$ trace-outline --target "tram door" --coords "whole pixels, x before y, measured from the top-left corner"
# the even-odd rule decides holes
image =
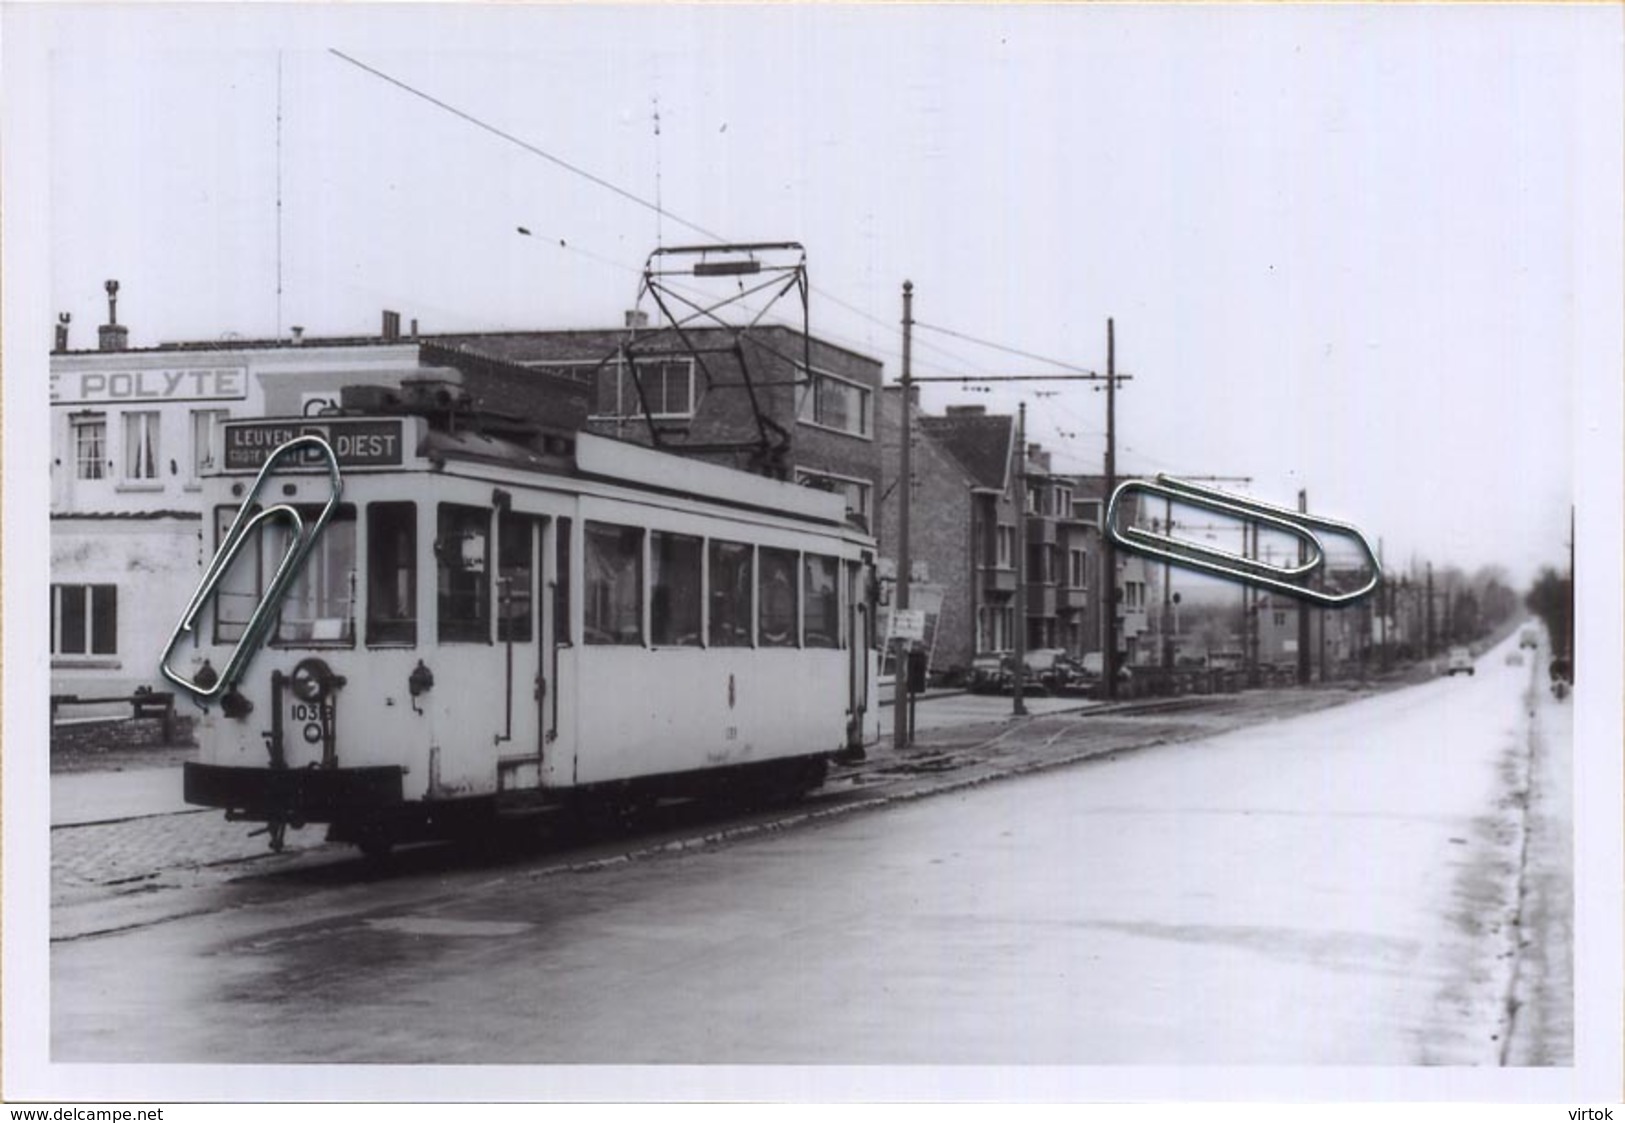
[[[871,637],[866,575],[866,567],[848,562],[846,599],[848,615],[849,695],[848,748],[862,747],[868,700]]]
[[[549,519],[503,510],[498,518],[497,629],[497,655],[503,708],[498,717],[499,790],[512,791],[539,787],[544,746],[543,704],[548,692],[545,636],[549,613],[544,612],[542,550]]]

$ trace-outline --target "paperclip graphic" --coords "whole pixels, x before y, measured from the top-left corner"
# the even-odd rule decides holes
[[[1119,484],[1110,498],[1106,515],[1106,530],[1113,542],[1129,550],[1189,569],[1271,590],[1326,607],[1341,607],[1370,594],[1381,582],[1380,564],[1369,542],[1357,526],[1234,495],[1160,474],[1154,481],[1132,480]],[[1278,565],[1134,526],[1118,527],[1118,512],[1124,495],[1142,493],[1272,527],[1296,538],[1306,546],[1306,559],[1295,564]],[[1345,592],[1328,592],[1304,584],[1327,561],[1319,531],[1351,538],[1358,543],[1369,564],[1371,576],[1360,588]]]
[[[294,438],[277,447],[267,458],[163,650],[159,669],[166,679],[206,702],[224,695],[234,685],[276,615],[283,596],[339,504],[343,481],[334,451],[325,438],[308,433]],[[250,537],[266,523],[284,521],[291,529],[289,546],[245,626],[239,641],[214,682],[206,685],[184,677],[168,665],[175,646],[193,633],[197,616]],[[275,465],[286,456],[301,450],[318,453],[325,459],[332,491],[320,514],[307,531],[305,521],[295,508],[281,502],[254,513],[252,509],[262,487]]]

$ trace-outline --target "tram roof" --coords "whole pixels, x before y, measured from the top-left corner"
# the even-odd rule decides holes
[[[474,431],[450,432],[431,428],[425,435],[420,452],[422,456],[496,465],[526,471],[570,472],[580,477],[607,481],[665,494],[758,509],[836,525],[846,523],[846,501],[842,496],[582,431],[574,434],[574,459]]]

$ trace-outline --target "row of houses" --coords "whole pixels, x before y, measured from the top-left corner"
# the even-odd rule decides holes
[[[901,393],[884,385],[881,362],[780,325],[691,329],[678,338],[631,316],[619,329],[422,335],[387,312],[377,337],[216,340],[131,348],[112,307],[94,350],[74,350],[62,331],[51,357],[51,661],[53,694],[115,695],[156,684],[157,651],[194,586],[217,531],[199,503],[200,479],[221,452],[221,424],[229,418],[314,415],[336,406],[343,388],[366,385],[406,392],[446,386],[471,408],[529,424],[539,440],[566,441],[584,429],[830,490],[845,496],[849,516],[877,533],[883,556],[895,550]],[[915,400],[911,532],[915,604],[931,602],[930,657],[937,670],[968,666],[977,653],[1009,651],[1023,628],[1028,648],[1061,648],[1078,655],[1100,650],[1103,634],[1102,479],[1053,473],[1047,452],[1035,445],[1020,448],[1013,418],[966,405],[927,416]],[[1129,663],[1147,658],[1148,574],[1139,558],[1118,555],[1118,650]],[[1026,614],[1015,618],[1017,572],[1028,580]],[[1017,518],[1017,473],[1026,474],[1026,519]]]

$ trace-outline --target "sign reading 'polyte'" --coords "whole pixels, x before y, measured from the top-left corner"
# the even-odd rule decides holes
[[[60,404],[75,404],[204,400],[234,400],[247,398],[249,376],[243,367],[227,368],[149,369],[129,371],[84,371],[52,372],[50,379],[50,401]]]
[[[258,422],[228,423],[224,430],[224,466],[226,471],[258,470],[277,448],[298,436],[313,435],[322,437],[330,444],[341,467],[370,467],[399,465],[404,462],[402,424],[398,421],[360,421],[326,420],[318,422]],[[321,466],[326,460],[317,452],[311,450],[279,460],[279,467]]]

